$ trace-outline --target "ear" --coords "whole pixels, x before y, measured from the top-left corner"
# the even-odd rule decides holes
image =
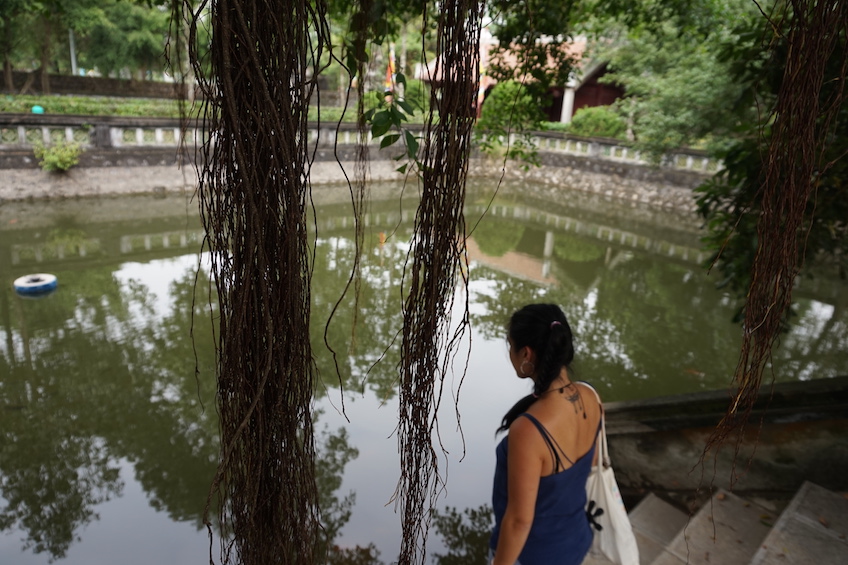
[[[535,360],[536,356],[535,352],[530,346],[526,346],[521,350],[520,355],[522,360],[535,364]]]

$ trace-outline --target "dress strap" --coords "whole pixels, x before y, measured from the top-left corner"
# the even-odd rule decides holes
[[[595,444],[597,443],[598,434],[601,432],[605,415],[604,414],[603,404],[597,391],[591,384],[585,381],[576,381],[582,384],[589,388],[594,394],[597,400],[600,407],[601,415],[599,419],[598,426],[596,433],[596,437]]]
[[[536,427],[548,446],[555,463],[555,473],[565,468],[560,457],[560,453],[570,465],[574,465],[574,462],[570,459],[544,426],[532,415],[525,412],[520,415],[529,419]]]

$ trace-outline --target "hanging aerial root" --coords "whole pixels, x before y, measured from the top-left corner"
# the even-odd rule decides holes
[[[761,212],[758,222],[758,248],[752,267],[752,276],[745,307],[743,345],[734,378],[737,388],[728,411],[709,440],[704,453],[719,445],[737,430],[736,454],[745,436],[742,432],[757,399],[763,376],[790,306],[793,286],[804,258],[803,243],[810,224],[805,225],[805,212],[819,178],[828,167],[823,158],[839,110],[844,101],[844,84],[846,77],[846,59],[845,50],[848,16],[848,3],[841,0],[792,0],[792,12],[786,24],[776,23],[770,28],[778,31],[788,27],[788,34],[773,44],[783,41],[788,45],[783,79],[772,115],[773,121],[768,152],[765,156],[759,194]],[[835,55],[842,58],[840,83],[834,95],[824,100],[822,94],[828,62]]]
[[[212,33],[208,56],[199,52],[196,42],[198,25],[208,25],[199,11],[194,15],[192,63],[205,101],[203,120],[205,139],[198,161],[200,210],[218,297],[219,330],[217,353],[218,404],[221,432],[221,455],[205,517],[211,538],[214,532],[208,515],[216,495],[221,562],[255,565],[316,563],[319,532],[312,419],[313,361],[309,340],[310,276],[307,222],[309,158],[307,111],[318,59],[328,34],[323,3],[294,0],[212,0],[208,15]]]
[[[463,209],[474,113],[473,108],[479,81],[479,46],[484,3],[468,0],[451,0],[441,4],[438,26],[437,45],[443,82],[437,117],[432,107],[426,126],[421,184],[421,201],[416,216],[410,262],[406,265],[404,285],[408,293],[405,300],[400,370],[400,399],[398,435],[402,474],[395,495],[396,502],[400,505],[403,534],[399,564],[424,563],[429,516],[443,485],[443,478],[439,476],[437,453],[434,443],[443,382],[459,340],[468,322],[467,300],[464,318],[451,336],[450,318],[461,261],[465,251],[465,224]]]

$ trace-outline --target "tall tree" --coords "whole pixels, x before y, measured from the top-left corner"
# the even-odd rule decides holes
[[[674,15],[661,22],[652,20],[632,22],[633,14],[602,18],[595,15],[585,26],[594,36],[590,53],[593,58],[608,62],[609,72],[601,81],[621,86],[627,95],[614,105],[628,122],[634,147],[658,164],[665,155],[681,147],[697,145],[707,148],[719,146],[729,138],[737,118],[727,101],[738,99],[743,88],[729,76],[731,62],[721,57],[721,45],[739,40],[738,34],[749,27],[759,14],[748,0],[741,0],[717,6],[705,1],[707,9],[697,11],[699,19]]]
[[[465,253],[465,185],[470,157],[472,128],[475,118],[473,108],[479,82],[480,37],[483,19],[483,3],[476,0],[450,0],[441,2],[436,43],[440,57],[436,74],[443,82],[438,108],[431,108],[425,128],[421,182],[421,199],[416,217],[411,253],[404,278],[407,294],[405,298],[400,369],[400,412],[398,435],[402,474],[395,496],[401,508],[403,533],[399,562],[404,565],[424,562],[429,519],[439,493],[443,487],[434,443],[442,388],[469,319],[467,303],[457,328],[450,327],[455,288]]]
[[[29,4],[26,0],[0,0],[0,23],[2,27],[0,38],[0,45],[2,45],[4,82],[6,90],[10,92],[14,90],[14,86],[12,74],[12,52],[18,39],[17,35],[18,31],[17,25],[21,16]]]
[[[285,0],[219,0],[211,5],[210,73],[206,74],[195,42],[192,61],[207,102],[203,116],[208,141],[202,148],[199,196],[221,311],[217,374],[221,412],[222,457],[213,487],[221,498],[219,522],[232,536],[222,540],[221,560],[245,563],[316,563],[317,499],[316,497],[311,405],[313,354],[309,345],[311,271],[306,237],[310,144],[305,119],[329,38],[325,6]],[[470,149],[471,109],[476,92],[482,5],[475,0],[452,0],[438,4],[438,50],[446,74],[438,108],[431,108],[420,162],[417,155],[418,143],[406,132],[407,156],[421,166],[422,203],[416,216],[415,241],[404,287],[409,289],[405,304],[398,436],[403,470],[397,501],[402,506],[403,538],[400,563],[424,563],[427,521],[434,498],[441,488],[433,437],[441,381],[444,378],[459,336],[446,340],[457,273],[464,253],[463,197]],[[351,10],[358,22],[349,51],[349,69],[361,70],[369,38],[385,38],[386,32],[371,2],[356,3]],[[393,98],[379,116],[392,125],[403,119],[401,101]],[[427,2],[395,2],[432,12],[434,4]],[[352,190],[355,214],[362,215],[362,194]],[[204,24],[196,13],[192,32]]]
[[[848,74],[848,4],[837,0],[795,0],[789,3],[779,2],[773,12],[763,15],[763,27],[748,45],[753,48],[750,59],[736,58],[738,75],[749,87],[749,101],[757,101],[766,110],[750,130],[750,135],[733,146],[726,154],[726,172],[704,188],[700,203],[718,249],[716,260],[733,284],[746,289],[743,344],[734,379],[738,387],[727,415],[714,434],[713,441],[720,442],[748,418],[774,347],[790,312],[793,287],[806,259],[824,254],[845,273],[848,235],[846,224],[845,174],[848,169],[848,108],[845,85]]]
[[[103,16],[98,0],[41,0],[31,4],[31,9],[35,19],[35,24],[39,31],[38,38],[38,55],[40,63],[41,87],[43,92],[49,94],[50,90],[49,72],[51,67],[51,61],[58,45],[64,45],[66,31],[70,29],[76,31],[84,32],[95,22],[100,20]]]
[[[170,13],[160,6],[149,7],[123,0],[113,0],[101,3],[102,16],[87,31],[83,61],[88,67],[97,68],[103,75],[110,75],[123,69],[134,71],[133,75],[143,79],[149,70],[161,74],[163,67],[163,54],[169,33]]]

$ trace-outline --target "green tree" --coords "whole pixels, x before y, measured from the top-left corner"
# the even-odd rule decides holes
[[[698,207],[707,224],[708,232],[705,242],[714,252],[712,260],[723,275],[722,284],[728,285],[741,296],[747,291],[751,278],[751,269],[759,244],[758,221],[763,209],[760,193],[764,172],[763,155],[767,153],[772,133],[771,116],[760,116],[764,109],[773,107],[782,83],[789,46],[784,29],[775,34],[771,23],[762,18],[737,32],[740,41],[726,43],[721,56],[731,63],[732,79],[740,85],[741,93],[731,108],[737,125],[732,142],[717,155],[724,161],[724,170],[698,188]],[[821,156],[822,167],[811,180],[815,187],[814,194],[803,211],[801,258],[808,261],[807,275],[812,274],[826,262],[837,269],[841,277],[848,275],[848,227],[844,221],[848,214],[847,184],[848,172],[848,105],[843,101],[829,131],[823,117],[820,121],[821,131],[828,141]],[[848,49],[848,32],[843,28],[839,36],[839,45],[828,61],[822,90],[817,102],[823,109],[837,97],[845,76],[845,54]],[[770,48],[764,48],[763,41],[770,43]]]
[[[5,86],[8,91],[14,90],[14,86],[12,76],[12,62],[14,49],[19,40],[17,36],[17,24],[28,5],[27,0],[0,0],[0,42],[0,46],[2,46],[4,82]]]
[[[98,0],[42,0],[31,4],[31,14],[36,32],[37,42],[35,46],[38,53],[42,89],[44,93],[50,94],[49,72],[54,65],[60,71],[58,64],[54,64],[54,54],[67,44],[65,34],[68,29],[84,34],[88,29],[104,16]]]
[[[654,162],[660,162],[664,155],[681,147],[698,145],[708,148],[720,146],[730,133],[734,123],[727,101],[738,99],[741,89],[729,74],[730,62],[720,57],[721,45],[738,40],[736,26],[741,21],[749,22],[758,15],[750,2],[736,1],[720,4],[707,0],[693,4],[697,16],[672,14],[659,21],[654,13],[643,14],[641,20],[629,12],[606,18],[596,17],[585,24],[594,38],[591,51],[593,57],[608,61],[610,72],[602,78],[603,82],[620,85],[627,95],[614,105],[628,123],[630,134],[636,148]]]
[[[96,68],[105,75],[113,75],[124,69],[135,71],[132,75],[145,79],[149,71],[160,77],[163,68],[165,44],[168,37],[170,13],[162,6],[149,7],[121,0],[112,0],[101,5],[103,15],[88,31],[85,41],[82,61],[86,66]]]
[[[149,0],[42,0],[31,2],[24,0],[0,0],[0,44],[3,50],[5,87],[13,91],[12,68],[39,69],[44,91],[48,93],[50,88],[48,73],[64,73],[70,70],[70,59],[68,31],[72,31],[76,40],[80,62],[85,66],[99,68],[105,75],[124,69],[143,77],[147,71],[161,72],[164,60],[163,55],[169,28],[169,11],[166,5],[155,5]]]
[[[537,100],[526,85],[514,80],[498,83],[483,105],[480,118],[475,127],[474,133],[475,139],[482,150],[492,156],[503,151],[507,158],[520,160],[533,164],[538,162],[532,131],[540,129],[542,117]]]
[[[526,1],[504,0],[492,0],[487,6],[492,22],[492,33],[499,40],[492,53],[489,74],[501,82],[511,80],[522,82],[537,108],[541,108],[550,105],[550,87],[566,84],[575,63],[569,44],[572,32],[572,24],[575,0],[532,0]]]

